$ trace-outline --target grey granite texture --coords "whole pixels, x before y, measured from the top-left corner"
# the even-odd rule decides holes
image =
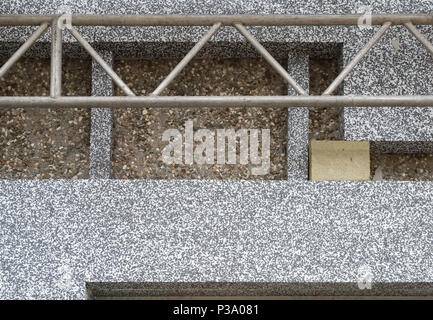
[[[431,80],[433,73],[433,57],[404,27],[394,26],[376,45],[354,70],[344,84],[344,94],[375,95],[427,95],[433,93],[433,84]],[[401,152],[405,153],[418,152],[433,152],[432,144],[433,140],[433,108],[400,108],[345,108],[343,113],[344,121],[344,139],[349,140],[367,140],[379,142],[381,152]],[[356,50],[362,47],[362,40],[355,37],[344,43],[343,58],[345,65],[356,54]],[[429,40],[433,41],[432,27],[418,27]],[[364,30],[365,41],[373,35],[374,30]],[[430,2],[430,6],[433,12],[433,2]],[[398,45],[394,49],[393,42]]]
[[[0,298],[86,299],[86,282],[277,282],[292,284],[316,285],[351,283],[355,294],[359,267],[368,266],[372,269],[373,285],[396,284],[410,288],[416,287],[421,294],[430,294],[433,275],[433,187],[432,183],[390,182],[233,181],[125,181],[96,179],[92,180],[0,180]],[[330,0],[301,1],[297,0],[257,2],[237,1],[176,1],[49,1],[7,0],[2,3],[0,14],[21,13],[54,13],[61,4],[69,5],[73,13],[100,14],[210,14],[355,13],[359,2]],[[374,94],[383,91],[390,94],[431,93],[431,61],[423,47],[417,44],[399,27],[393,27],[389,35],[380,42],[344,83],[343,93]],[[346,108],[343,115],[345,139],[392,141],[400,147],[413,144],[426,151],[424,142],[432,141],[431,127],[433,116],[430,108],[407,110],[366,109],[361,111]],[[170,28],[133,28],[79,27],[79,32],[96,47],[135,56],[147,43],[151,44],[145,53],[155,56],[175,54],[180,45],[184,51],[205,32],[206,28],[196,27]],[[329,53],[329,48],[343,48],[343,62],[347,62],[375,31],[351,27],[273,27],[267,28],[249,28],[255,36],[281,56],[288,56],[286,42],[310,48],[307,55]],[[432,13],[432,1],[414,1],[395,0],[370,2],[374,13]],[[212,52],[215,47],[246,49],[245,40],[228,26],[217,34],[203,52]],[[2,28],[0,34],[2,55],[9,52],[28,37],[34,28]],[[299,124],[289,136],[298,136],[298,148],[303,148],[306,113],[297,108],[290,122]],[[48,31],[29,54],[47,55]],[[70,35],[65,32],[65,50],[71,54],[83,54]],[[400,33],[400,50],[396,51],[389,45],[396,33]],[[432,41],[432,27],[421,27],[423,33]]]
[[[111,108],[92,108],[91,113],[90,157],[90,179],[109,179],[111,172],[111,154],[113,138],[113,112]],[[92,65],[92,95],[99,96],[108,96],[113,95],[113,83],[111,79],[98,63],[93,60]],[[113,54],[109,51],[103,51],[99,53],[106,63],[112,66],[113,62]]]
[[[309,128],[309,112],[308,108],[302,107],[296,108],[288,108],[288,113],[287,128],[288,132],[287,137],[287,180],[308,180],[308,164]],[[303,89],[307,92],[309,91],[309,55],[301,55],[295,52],[291,53],[289,53],[288,62],[288,72]],[[291,86],[288,86],[288,95],[296,95],[296,93]]]
[[[94,180],[0,180],[0,299],[30,298],[51,299],[86,299],[86,282],[275,282],[310,285],[327,283],[333,285],[352,283],[354,293],[359,292],[356,285],[360,267],[367,266],[371,269],[373,289],[376,284],[406,284],[410,287],[417,283],[430,283],[430,291],[424,292],[420,286],[418,294],[430,294],[433,275],[433,187],[432,183],[390,182],[233,181]]]
[[[68,6],[74,14],[191,14],[225,14],[229,15],[242,14],[343,14],[356,13],[361,6],[369,3],[350,0],[315,0],[311,1],[303,0],[279,0],[248,2],[237,0],[230,0],[220,1],[217,6],[213,0],[196,0],[187,2],[180,0],[167,2],[163,0],[149,1],[118,1],[84,0],[79,2],[67,0],[48,1],[10,0],[6,0],[0,10],[0,14],[54,14],[60,6]],[[174,41],[197,41],[207,28],[197,27],[80,27],[85,38],[92,42],[124,42],[147,41],[169,42]],[[356,31],[358,27],[254,27],[252,32],[264,41],[303,42],[344,42],[348,35],[347,31]],[[369,2],[373,13],[432,13],[432,4],[424,0],[409,1],[403,0],[397,0],[389,1],[382,0]],[[2,28],[3,41],[11,41],[24,40],[26,34],[30,36],[31,32],[30,28],[14,27]],[[212,40],[236,42],[245,39],[231,27],[227,27],[218,32]],[[76,42],[67,32],[65,36],[65,42]],[[49,40],[49,31],[42,39]],[[27,32],[17,32],[23,30]]]

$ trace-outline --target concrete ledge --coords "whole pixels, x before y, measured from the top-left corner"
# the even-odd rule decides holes
[[[416,283],[432,284],[433,274],[433,210],[433,183],[407,182],[219,181],[176,181],[66,180],[0,180],[0,298],[86,299],[86,282],[274,282],[312,284],[319,283],[358,283],[360,267],[368,266],[371,270],[373,283],[398,283],[412,287]],[[420,292],[431,293],[428,287]]]
[[[250,282],[179,282],[175,283],[157,282],[150,282],[146,283],[86,283],[89,299],[143,299],[147,300],[158,299],[240,299],[244,300],[253,299],[295,299],[352,298],[359,299],[371,297],[407,299],[411,298],[433,297],[433,283],[375,283],[370,290],[360,290],[357,283],[306,283],[262,282],[258,283]]]

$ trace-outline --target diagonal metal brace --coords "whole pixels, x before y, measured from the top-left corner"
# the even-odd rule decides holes
[[[238,23],[234,25],[239,32],[249,41],[264,58],[274,69],[278,73],[284,78],[287,83],[291,85],[296,92],[301,95],[308,95],[302,88],[288,73],[273,57],[254,37],[242,24]]]
[[[73,27],[69,27],[68,30],[74,37],[92,57],[107,73],[113,80],[122,90],[124,92],[129,96],[136,96],[132,91],[123,81],[113,70],[103,59],[90,45]]]
[[[426,47],[429,52],[433,54],[433,46],[422,34],[413,24],[412,22],[408,22],[403,25],[418,39],[419,43],[420,42]]]
[[[218,30],[222,25],[220,22],[213,25],[211,29],[202,37],[188,53],[176,66],[169,74],[152,93],[151,96],[156,96],[160,94],[173,80],[183,69],[193,58],[198,52],[210,39]]]
[[[19,59],[33,44],[41,35],[45,32],[49,25],[48,23],[43,23],[26,41],[7,61],[0,69],[0,77],[3,77],[9,70]]]
[[[378,40],[382,38],[382,37],[392,24],[391,22],[387,22],[383,24],[383,25],[370,40],[359,52],[353,59],[338,76],[332,83],[325,91],[322,95],[329,95],[333,93],[347,76],[362,59],[374,45]]]

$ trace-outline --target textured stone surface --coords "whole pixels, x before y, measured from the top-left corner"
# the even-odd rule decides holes
[[[433,188],[432,183],[388,182],[234,181],[82,180],[0,180],[0,234],[0,298],[86,298],[85,282],[158,282],[233,281],[238,282],[331,283],[358,282],[358,268],[368,265],[373,276],[373,289],[376,283],[430,283],[433,276],[433,224]]]
[[[433,177],[433,154],[378,154],[371,151],[371,163],[370,161],[371,178],[375,180],[407,181],[432,181]]]
[[[340,140],[340,115],[342,108],[340,107],[331,107],[321,108],[309,107],[309,140]],[[320,58],[312,56],[309,61],[310,83],[310,95],[321,95],[331,84],[337,76],[338,76],[341,62],[341,57],[327,58]],[[339,94],[336,91],[334,95]]]
[[[359,180],[370,180],[370,150],[368,141],[321,141],[311,140],[309,148],[309,176],[310,180],[318,181]]]
[[[411,282],[399,283],[375,283],[370,290],[359,290],[357,283],[349,282],[343,283],[309,282],[311,283],[267,282],[185,282],[169,283],[153,282],[149,283],[125,282],[99,282],[86,284],[89,299],[135,298],[152,297],[161,297],[165,299],[168,297],[191,297],[198,298],[206,296],[207,298],[218,297],[218,299],[229,299],[234,297],[244,299],[266,297],[265,299],[282,298],[305,299],[305,296],[318,296],[322,297],[329,296],[395,296],[399,297],[404,296],[427,296],[433,294],[433,285],[428,283],[415,283]]]
[[[114,110],[113,157],[112,177],[116,179],[252,179],[283,180],[287,178],[287,142],[287,109],[281,108],[204,108],[130,108]],[[189,95],[193,96],[214,95],[287,95],[287,85],[265,60],[254,58],[213,59],[196,59],[190,62],[166,89],[162,93],[162,95]],[[270,129],[270,162],[269,171],[261,176],[253,174],[255,165],[250,160],[246,163],[219,164],[215,161],[207,164],[189,163],[184,159],[179,163],[171,164],[164,162],[163,153],[169,143],[161,138],[168,129],[177,129],[184,136],[183,143],[187,141],[185,134],[186,121],[192,121],[193,130],[196,134],[201,129],[211,130],[217,135],[216,129],[220,128],[237,130],[242,129]],[[115,70],[137,95],[142,95],[153,91],[178,63],[178,59],[117,59],[115,63]],[[283,68],[287,66],[287,60],[280,59]],[[115,95],[123,94],[117,87]],[[214,140],[214,148],[218,143]]]
[[[89,152],[90,110],[82,108],[28,109],[17,108],[0,110],[0,178],[7,179],[20,179],[89,178]],[[49,59],[41,59],[21,58],[0,81],[0,96],[44,96],[49,95],[49,84],[50,63]],[[82,59],[73,59],[65,58],[63,62],[62,70],[63,94],[67,96],[86,96],[90,95],[91,82],[90,61]]]
[[[433,93],[433,85],[431,78],[433,71],[433,56],[403,27],[394,25],[355,69],[346,80],[344,86],[344,94],[383,95],[427,95]],[[433,152],[432,144],[433,136],[433,107],[424,108],[345,108],[343,113],[344,121],[344,138],[348,140],[367,140],[381,142],[383,152]],[[356,54],[356,50],[362,47],[366,40],[373,35],[374,30],[364,30],[365,40],[353,38],[344,44],[343,57],[345,65]],[[417,27],[429,40],[433,41],[432,27]],[[397,51],[392,45],[392,41],[400,43],[400,47]],[[433,10],[433,3],[429,3],[430,10]]]
[[[241,181],[118,181],[106,180],[66,181],[0,180],[0,298],[86,298],[85,282],[229,281],[303,283],[357,283],[359,267],[370,266],[374,283],[430,283],[433,277],[432,216],[433,187],[431,183],[389,182],[328,182],[292,181],[251,182]],[[211,1],[58,1],[6,0],[0,10],[0,14],[21,13],[54,13],[60,4],[70,5],[73,13],[124,14],[212,14],[355,13],[359,2],[330,0],[300,1],[296,0],[259,2],[223,1],[216,5]],[[344,94],[407,93],[431,93],[431,59],[420,45],[416,45],[400,27],[392,27],[392,32],[379,43],[344,83]],[[79,31],[94,45],[119,53],[161,57],[176,56],[187,51],[207,29],[199,27],[168,28],[80,27]],[[345,139],[365,139],[391,141],[414,141],[423,148],[423,141],[431,140],[431,109],[410,110],[386,109],[344,110]],[[299,54],[332,53],[343,44],[343,59],[346,64],[375,30],[360,30],[356,27],[261,27],[248,29],[280,58],[288,54],[288,41],[300,49]],[[230,26],[217,34],[201,54],[232,53],[239,49],[242,55],[254,52]],[[372,8],[374,13],[432,13],[431,1],[374,1]],[[0,33],[2,41],[1,54],[8,54],[30,35],[34,28],[1,28]],[[301,111],[293,116],[299,123],[289,135],[303,137],[306,115]],[[48,55],[49,31],[29,54]],[[70,35],[65,34],[65,51],[71,54],[83,54]],[[395,52],[390,45],[396,31],[400,33],[401,49]],[[431,40],[431,27],[422,27],[422,31]],[[151,42],[139,46],[136,41]]]

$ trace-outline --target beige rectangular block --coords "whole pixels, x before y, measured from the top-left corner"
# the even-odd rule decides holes
[[[369,141],[325,141],[311,140],[309,147],[309,180],[370,180],[370,150]]]

